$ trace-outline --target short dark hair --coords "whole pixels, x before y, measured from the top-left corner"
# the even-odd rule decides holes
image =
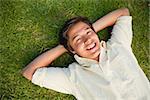
[[[90,27],[94,32],[94,28],[92,27],[92,23],[89,21],[87,17],[78,16],[73,18],[72,18],[66,21],[62,28],[61,29],[59,33],[59,38],[60,44],[64,46],[69,52],[71,50],[69,49],[73,49],[69,47],[68,44],[68,38],[67,33],[71,27],[78,23],[79,22],[83,22],[90,26]]]

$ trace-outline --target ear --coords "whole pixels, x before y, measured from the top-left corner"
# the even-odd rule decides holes
[[[76,54],[76,53],[73,49],[73,48],[69,46],[69,51],[74,54]]]
[[[74,51],[70,51],[74,54],[76,54],[76,52]]]

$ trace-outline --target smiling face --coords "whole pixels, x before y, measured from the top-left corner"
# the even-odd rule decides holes
[[[79,22],[70,28],[68,34],[67,32],[68,40],[68,44],[72,47],[73,51],[70,52],[72,52],[76,54],[77,54],[82,57],[91,59],[99,61],[98,60],[100,52],[100,44],[99,39],[96,33],[92,30],[90,26],[83,22]]]

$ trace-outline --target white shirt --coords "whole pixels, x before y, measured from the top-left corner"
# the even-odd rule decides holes
[[[68,68],[61,68],[57,67],[43,68],[37,69],[33,76],[32,81],[33,83],[46,88],[52,89],[59,92],[70,94],[74,95],[78,100],[150,100],[150,85],[148,80],[144,73],[140,67],[132,51],[131,45],[133,32],[132,34],[132,16],[122,16],[117,19],[117,20],[113,28],[111,38],[107,41],[106,45],[106,49],[101,46],[101,52],[99,58],[99,62],[89,59],[80,57],[76,55],[73,57],[78,61],[71,64],[70,64]]]

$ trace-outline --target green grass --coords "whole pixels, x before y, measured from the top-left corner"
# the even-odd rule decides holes
[[[28,100],[32,99],[51,100],[76,100],[73,96],[60,93],[33,85],[32,83],[21,76],[20,71],[32,60],[37,56],[46,50],[50,49],[58,44],[58,32],[64,21],[70,18],[78,15],[82,16],[86,16],[94,22],[97,19],[101,17],[109,12],[121,7],[128,7],[133,18],[133,29],[134,35],[132,45],[133,51],[141,67],[147,76],[150,81],[150,64],[148,60],[149,56],[148,23],[148,1],[142,0],[0,0],[0,65],[0,97],[2,100],[15,99]],[[54,66],[60,65],[65,66],[72,62],[72,58],[67,54],[65,54],[51,64]],[[108,38],[109,34],[110,34],[107,27],[106,29],[100,32],[99,33],[100,38],[104,38],[104,39]]]

